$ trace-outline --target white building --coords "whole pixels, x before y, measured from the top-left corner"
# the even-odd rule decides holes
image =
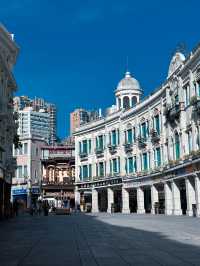
[[[17,87],[14,77],[12,73],[13,66],[15,65],[19,49],[14,40],[13,35],[8,32],[4,27],[5,26],[0,25],[0,218],[8,214],[10,199],[10,193],[13,173],[14,173],[16,163],[12,155],[12,151],[13,141],[16,134],[16,130],[15,119],[13,115],[13,93]]]
[[[200,146],[199,124],[200,120],[200,45],[186,57],[178,52],[173,56],[169,68],[168,75],[164,83],[147,97],[141,101],[142,91],[138,82],[128,71],[115,89],[116,105],[109,109],[107,115],[98,120],[79,127],[74,134],[75,138],[76,185],[76,204],[84,205],[88,201],[92,201],[92,212],[104,211],[111,212],[112,206],[115,211],[145,213],[161,213],[179,215],[184,214],[191,215],[195,212],[200,217]]]
[[[24,207],[29,206],[31,197],[33,201],[40,194],[41,180],[41,147],[47,144],[49,139],[50,132],[49,121],[49,114],[42,109],[38,112],[34,111],[32,107],[27,107],[23,110],[18,112],[18,133],[20,140],[21,146],[17,149],[15,149],[14,154],[17,160],[17,168],[15,176],[13,179],[12,193],[13,199],[18,198],[24,203]]]

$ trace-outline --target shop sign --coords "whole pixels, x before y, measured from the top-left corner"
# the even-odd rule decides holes
[[[13,189],[12,191],[12,195],[16,195],[27,194],[27,189],[23,188],[18,188],[20,189]]]
[[[40,189],[36,187],[35,187],[31,189],[32,194],[39,194],[40,193]]]

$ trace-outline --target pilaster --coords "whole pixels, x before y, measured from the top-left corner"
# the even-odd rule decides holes
[[[138,187],[137,190],[137,212],[138,214],[142,214],[145,213],[144,204],[144,192],[142,188],[140,187]]]
[[[129,193],[126,189],[122,187],[122,213],[130,213],[129,202]]]

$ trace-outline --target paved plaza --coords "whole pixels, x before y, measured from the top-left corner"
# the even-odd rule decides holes
[[[0,266],[48,265],[75,266],[83,265],[87,266],[100,265],[118,266],[125,265],[200,265],[200,219],[197,218],[185,217],[142,215],[130,215],[98,213],[100,214],[73,214],[70,216],[58,216],[38,217],[22,216],[7,222],[0,222]]]

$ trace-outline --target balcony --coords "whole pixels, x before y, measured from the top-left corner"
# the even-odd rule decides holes
[[[151,135],[151,140],[153,143],[157,143],[160,139],[160,135],[158,133],[155,129],[152,129],[150,133]]]
[[[97,157],[102,157],[104,154],[104,148],[103,147],[99,147],[95,149],[95,153]]]
[[[181,110],[182,110],[184,106],[183,107],[183,103],[179,102],[180,103],[175,103],[170,109],[169,107],[167,108],[166,109],[165,113],[167,121],[172,122],[174,122],[175,119],[179,119]]]
[[[110,144],[108,145],[109,151],[111,154],[115,154],[117,151],[117,146],[112,144]]]
[[[137,139],[138,143],[138,147],[141,148],[145,148],[146,146],[146,138],[139,136]]]
[[[191,98],[190,103],[193,107],[194,112],[198,112],[196,113],[200,114],[200,97],[194,96],[192,97]]]
[[[132,152],[133,146],[133,144],[131,143],[126,143],[125,142],[124,147],[126,153]]]
[[[82,161],[87,160],[88,157],[88,153],[86,152],[82,152],[78,155],[80,156],[80,160]]]

